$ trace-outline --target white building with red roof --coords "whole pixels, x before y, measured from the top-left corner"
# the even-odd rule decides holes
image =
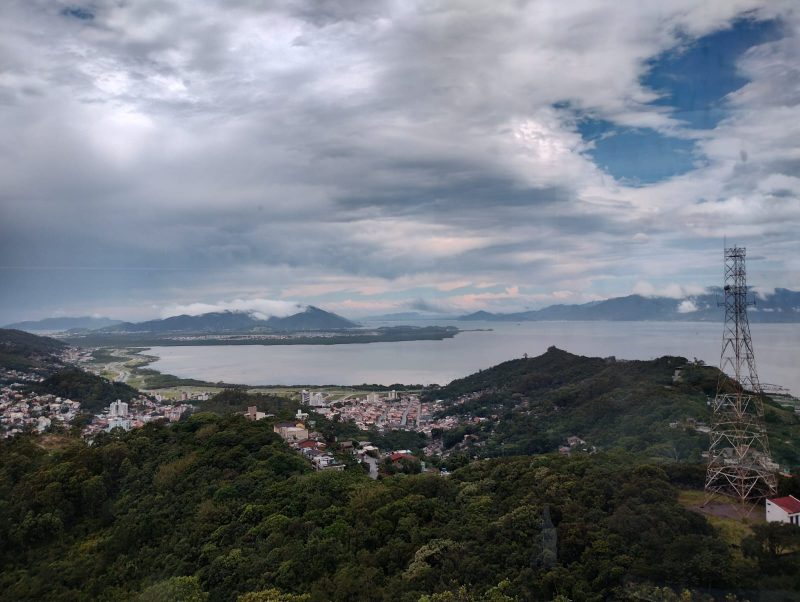
[[[766,500],[766,518],[767,522],[782,522],[800,526],[800,500],[792,495],[783,497],[770,499]]]

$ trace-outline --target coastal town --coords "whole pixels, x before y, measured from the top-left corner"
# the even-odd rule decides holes
[[[40,366],[17,369],[4,368],[0,377],[0,437],[5,438],[28,432],[44,433],[77,432],[90,442],[100,433],[135,429],[156,421],[176,422],[196,411],[221,389],[178,387],[155,390],[143,390],[134,396],[89,403],[79,395],[61,396],[42,391],[42,383],[55,370],[67,369],[71,366],[82,366],[100,377],[107,373],[117,382],[124,382],[130,374],[130,368],[113,355],[111,363],[96,363],[94,350],[66,347],[50,358],[48,368],[44,369]],[[444,431],[457,425],[460,419],[452,416],[439,417],[443,401],[423,401],[417,392],[395,391],[356,391],[348,393],[304,389],[285,391],[285,395],[296,398],[301,408],[294,423],[274,422],[274,430],[319,470],[343,470],[342,452],[366,466],[373,477],[377,477],[382,462],[384,471],[402,465],[413,470],[424,469],[424,464],[408,449],[381,450],[369,441],[325,441],[321,434],[312,428],[316,418],[350,423],[361,431],[383,433],[399,430],[417,432],[429,437],[436,430]],[[273,415],[251,408],[244,414],[251,420],[278,419]],[[423,450],[426,455],[442,452],[435,442]]]
[[[116,400],[101,412],[94,414],[82,410],[80,401],[60,397],[50,394],[39,394],[23,389],[17,382],[10,385],[0,387],[0,437],[4,438],[27,432],[44,433],[77,426],[81,428],[81,434],[84,438],[91,439],[99,433],[117,428],[128,430],[140,427],[150,422],[157,421],[177,422],[182,416],[190,414],[194,407],[187,403],[167,403],[142,395],[128,402]]]
[[[382,473],[405,472],[440,472],[426,464],[409,449],[383,450],[369,441],[343,437],[333,441],[327,440],[320,431],[313,430],[318,418],[350,422],[360,430],[380,433],[395,430],[407,430],[430,435],[434,428],[447,428],[457,423],[454,418],[435,419],[434,415],[441,407],[442,401],[422,402],[417,394],[399,394],[394,390],[382,393],[372,392],[361,395],[352,395],[335,401],[323,391],[310,392],[304,389],[298,394],[302,405],[292,421],[276,421],[272,429],[296,451],[309,460],[315,469],[341,471],[354,461],[362,465],[373,479]],[[276,419],[274,415],[259,411],[256,406],[250,406],[244,415],[247,419],[255,421],[267,419]]]
[[[463,441],[446,450],[439,434],[465,424],[479,425],[488,419],[467,414],[444,415],[445,403],[441,400],[423,400],[418,392],[398,391],[364,391],[345,394],[303,389],[285,392],[298,400],[300,408],[292,421],[281,421],[274,415],[252,406],[243,414],[250,420],[272,420],[274,431],[318,470],[343,470],[354,462],[363,465],[373,479],[383,473],[437,471],[424,463],[424,458],[447,455],[454,449],[462,450],[469,446],[481,447],[473,435],[465,435]],[[0,376],[5,384],[0,389],[0,438],[28,432],[48,433],[78,428],[82,437],[90,441],[100,433],[116,429],[131,430],[155,421],[176,422],[196,411],[214,395],[213,391],[179,387],[144,392],[131,399],[112,401],[100,411],[89,412],[79,400],[34,392],[32,385],[43,380],[43,374],[36,371],[6,371]],[[381,434],[396,431],[416,432],[426,436],[426,445],[415,453],[409,449],[383,449],[360,436],[329,441],[314,427],[317,419],[350,423],[369,438],[369,433]],[[65,365],[76,362],[86,365],[91,356],[71,348],[61,354]],[[475,393],[455,399],[452,405],[459,407],[475,398]],[[565,454],[577,448],[573,441],[558,451]]]
[[[73,399],[36,391],[36,385],[43,382],[48,372],[38,367],[25,369],[0,368],[0,406],[0,439],[28,432],[46,433],[78,428],[83,437],[90,440],[100,432],[121,428],[127,430],[140,427],[150,422],[159,421],[176,422],[193,411],[188,394],[180,394],[181,399],[176,402],[159,394],[149,395],[141,394],[127,401],[113,400],[101,410],[90,411],[80,399]],[[74,348],[68,348],[60,353],[59,360],[66,367],[80,362],[85,362],[90,355]]]
[[[453,417],[435,418],[437,412],[443,409],[443,402],[439,400],[431,402],[423,402],[417,394],[400,394],[393,390],[382,394],[374,392],[358,396],[352,396],[336,401],[329,401],[323,392],[310,394],[306,391],[301,392],[301,399],[304,405],[308,405],[317,413],[327,418],[353,422],[361,430],[376,429],[380,431],[398,429],[420,432],[430,436],[433,429],[450,429],[458,422]]]

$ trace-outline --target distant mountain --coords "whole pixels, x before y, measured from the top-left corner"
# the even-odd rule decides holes
[[[255,318],[250,313],[225,311],[226,312],[213,312],[200,315],[182,315],[136,323],[124,322],[116,325],[101,329],[100,332],[208,332],[247,331],[264,322]]]
[[[59,332],[77,329],[94,330],[107,327],[121,323],[121,321],[103,317],[99,318],[87,316],[82,317],[67,317],[49,318],[33,321],[24,321],[8,325],[4,328],[21,330],[31,332]]]
[[[267,327],[273,330],[286,331],[325,330],[338,330],[358,327],[358,324],[334,313],[325,311],[313,306],[308,306],[304,311],[299,313],[282,318],[274,317],[270,317],[266,322]]]
[[[724,311],[717,305],[723,296],[721,289],[711,289],[706,293],[679,299],[664,297],[648,297],[634,295],[574,305],[552,305],[542,309],[515,313],[497,314],[481,311],[463,316],[458,319],[466,321],[611,321],[722,321]],[[763,298],[754,296],[755,304],[748,313],[751,322],[800,322],[800,292],[777,288],[775,292]]]
[[[523,314],[495,314],[482,310],[458,318],[459,320],[472,321],[490,321],[494,320],[499,321],[502,316],[509,316],[508,320],[512,320],[511,316],[518,316]]]
[[[358,325],[338,315],[309,305],[304,311],[283,318],[273,316],[265,320],[258,318],[254,313],[234,311],[214,312],[198,315],[181,315],[138,323],[125,322],[99,330],[98,333],[200,333],[207,332],[211,333],[238,332],[336,330],[354,328]]]

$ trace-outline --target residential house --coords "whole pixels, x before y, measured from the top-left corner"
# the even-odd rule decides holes
[[[800,500],[792,495],[783,497],[770,499],[766,500],[766,518],[767,522],[780,522],[800,526]]]
[[[309,438],[309,432],[305,425],[301,422],[277,422],[274,427],[274,431],[282,437],[286,442],[297,442],[305,440]]]

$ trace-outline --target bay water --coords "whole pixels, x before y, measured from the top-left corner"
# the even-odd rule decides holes
[[[181,377],[253,385],[321,385],[396,384],[443,384],[507,360],[544,353],[550,345],[580,355],[646,360],[669,354],[700,359],[711,365],[719,365],[723,324],[679,322],[446,322],[437,325],[454,325],[467,331],[440,341],[411,341],[361,344],[260,346],[256,345],[154,347],[147,353],[160,358],[150,367]],[[800,324],[752,324],[751,329],[758,370],[762,382],[780,385],[800,396]]]

